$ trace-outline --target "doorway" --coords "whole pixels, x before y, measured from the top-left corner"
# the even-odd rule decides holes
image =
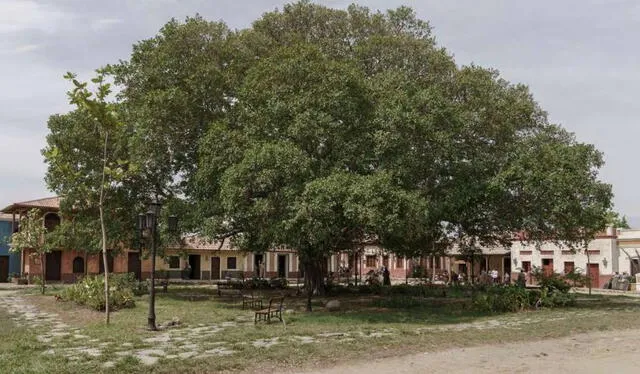
[[[6,282],[8,281],[9,273],[9,256],[0,256],[0,282]]]
[[[61,263],[62,251],[53,251],[46,254],[45,259],[45,279],[48,281],[61,281]]]
[[[140,259],[139,254],[138,252],[128,252],[128,257],[127,272],[135,274],[135,279],[140,280],[141,278],[141,263]]]
[[[504,274],[509,274],[510,277],[511,275],[511,257],[509,256],[503,258],[503,264],[504,270],[503,274],[500,274],[501,277],[504,277]]]
[[[288,263],[287,259],[288,255],[278,255],[278,264],[277,269],[278,277],[281,278],[286,278],[287,276],[287,263]]]
[[[545,275],[549,276],[553,274],[554,270],[553,265],[553,259],[542,259],[542,269]]]
[[[107,261],[108,269],[109,273],[114,273],[114,261],[111,250],[107,250]],[[102,252],[98,252],[99,260],[99,273],[102,274],[105,272],[103,256]]]
[[[261,278],[264,276],[264,272],[265,264],[263,263],[264,259],[264,258],[263,254],[255,254],[254,259],[254,269],[256,276],[256,277]]]
[[[220,257],[211,257],[211,280],[219,280],[220,278]]]
[[[600,287],[599,280],[599,264],[591,263],[588,264],[588,269],[589,273],[588,275],[591,281],[591,287],[596,288]]]
[[[189,255],[188,258],[188,262],[191,269],[190,271],[189,278],[197,280],[201,279],[200,272],[200,260],[201,256],[199,255]]]

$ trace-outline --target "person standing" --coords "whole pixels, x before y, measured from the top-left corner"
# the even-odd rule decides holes
[[[390,278],[390,273],[387,267],[385,267],[387,266],[383,267],[383,285],[385,286],[389,286],[391,285]]]

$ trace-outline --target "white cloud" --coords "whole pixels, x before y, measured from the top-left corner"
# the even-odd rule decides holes
[[[58,10],[36,3],[38,2],[27,0],[3,0],[0,4],[0,34],[15,33],[26,30],[40,30],[49,33],[54,32],[63,22],[67,18],[66,14]]]
[[[109,28],[117,24],[123,23],[123,19],[113,18],[107,18],[103,19],[100,19],[96,20],[91,23],[91,28],[95,31],[101,31]]]
[[[40,48],[40,46],[36,44],[27,44],[25,45],[21,45],[15,48],[14,51],[16,53],[26,53],[31,52],[39,48]]]

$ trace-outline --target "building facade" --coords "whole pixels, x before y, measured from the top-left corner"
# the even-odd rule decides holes
[[[343,282],[357,277],[361,283],[370,272],[376,272],[384,267],[389,270],[391,278],[398,280],[416,276],[445,281],[451,280],[453,274],[461,275],[467,280],[492,271],[497,271],[501,282],[508,273],[511,279],[516,279],[521,270],[525,273],[528,283],[535,283],[530,274],[534,267],[540,267],[543,271],[563,274],[579,268],[585,275],[588,269],[594,286],[601,287],[616,273],[634,275],[640,272],[640,230],[619,230],[609,228],[589,243],[587,250],[573,252],[568,249],[549,242],[538,246],[514,240],[510,248],[482,248],[481,254],[470,259],[462,256],[455,247],[445,255],[409,259],[394,255],[378,245],[367,243],[359,253],[338,253],[326,258],[324,269],[328,276]],[[299,279],[303,274],[297,253],[287,248],[275,248],[265,253],[249,253],[232,246],[229,240],[222,242],[209,242],[195,236],[188,236],[181,247],[167,248],[156,259],[156,269],[162,273],[158,277],[178,278],[207,281],[233,278],[238,279],[257,277]],[[72,282],[87,274],[98,274],[104,272],[103,255],[62,249],[46,254],[44,264],[28,250],[18,253],[10,253],[4,239],[0,244],[0,281],[6,281],[10,273],[20,273],[29,277],[39,276],[44,265],[46,281]],[[51,198],[15,203],[3,209],[0,218],[0,237],[7,237],[19,228],[20,218],[33,208],[41,210],[43,217],[43,225],[51,231],[63,220],[59,215],[60,197]],[[148,278],[151,271],[151,260],[146,252],[128,249],[110,251],[107,261],[110,271],[116,273],[134,273],[139,278]]]
[[[12,216],[7,214],[0,213],[0,282],[5,282],[9,281],[9,276],[12,274],[20,274],[20,253],[10,252],[9,247],[9,243],[10,237],[13,232],[12,221]]]

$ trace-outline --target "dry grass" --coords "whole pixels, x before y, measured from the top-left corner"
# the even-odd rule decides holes
[[[151,367],[141,365],[133,358],[118,361],[114,369],[101,368],[101,361],[116,359],[115,349],[107,348],[100,359],[72,362],[63,357],[41,355],[46,348],[34,338],[38,332],[23,326],[17,326],[0,313],[0,368],[10,368],[9,372],[39,372],[37,368],[49,367],[66,372],[168,373],[249,372],[282,372],[329,365],[371,356],[382,357],[417,352],[495,343],[552,338],[589,331],[633,328],[640,308],[640,300],[616,296],[612,297],[598,296],[580,298],[577,308],[533,311],[516,314],[490,315],[479,314],[468,309],[465,302],[431,299],[417,307],[405,308],[380,308],[371,297],[340,297],[343,307],[341,312],[329,313],[322,306],[325,299],[314,300],[314,313],[303,313],[304,299],[289,295],[286,300],[287,308],[296,312],[284,315],[288,325],[286,331],[280,323],[254,325],[249,323],[223,330],[216,339],[225,341],[236,353],[229,356],[198,359],[163,359]],[[114,312],[111,326],[105,327],[102,314],[64,302],[56,302],[52,296],[27,295],[27,299],[41,310],[57,313],[65,323],[82,328],[82,333],[113,345],[129,342],[135,347],[149,347],[144,339],[158,335],[145,330],[147,307],[146,297],[137,298],[137,307]],[[157,312],[159,323],[179,317],[183,330],[201,324],[219,324],[241,318],[252,319],[253,313],[242,309],[238,298],[218,298],[211,289],[201,288],[174,288],[167,294],[158,293]],[[339,332],[348,334],[349,341],[341,337],[318,338],[312,344],[297,344],[287,340],[297,337]],[[255,348],[250,342],[277,337],[285,342],[268,348]],[[202,339],[193,336],[194,344],[202,344]],[[374,337],[385,330],[389,335]],[[31,362],[25,366],[20,363],[27,359]]]

